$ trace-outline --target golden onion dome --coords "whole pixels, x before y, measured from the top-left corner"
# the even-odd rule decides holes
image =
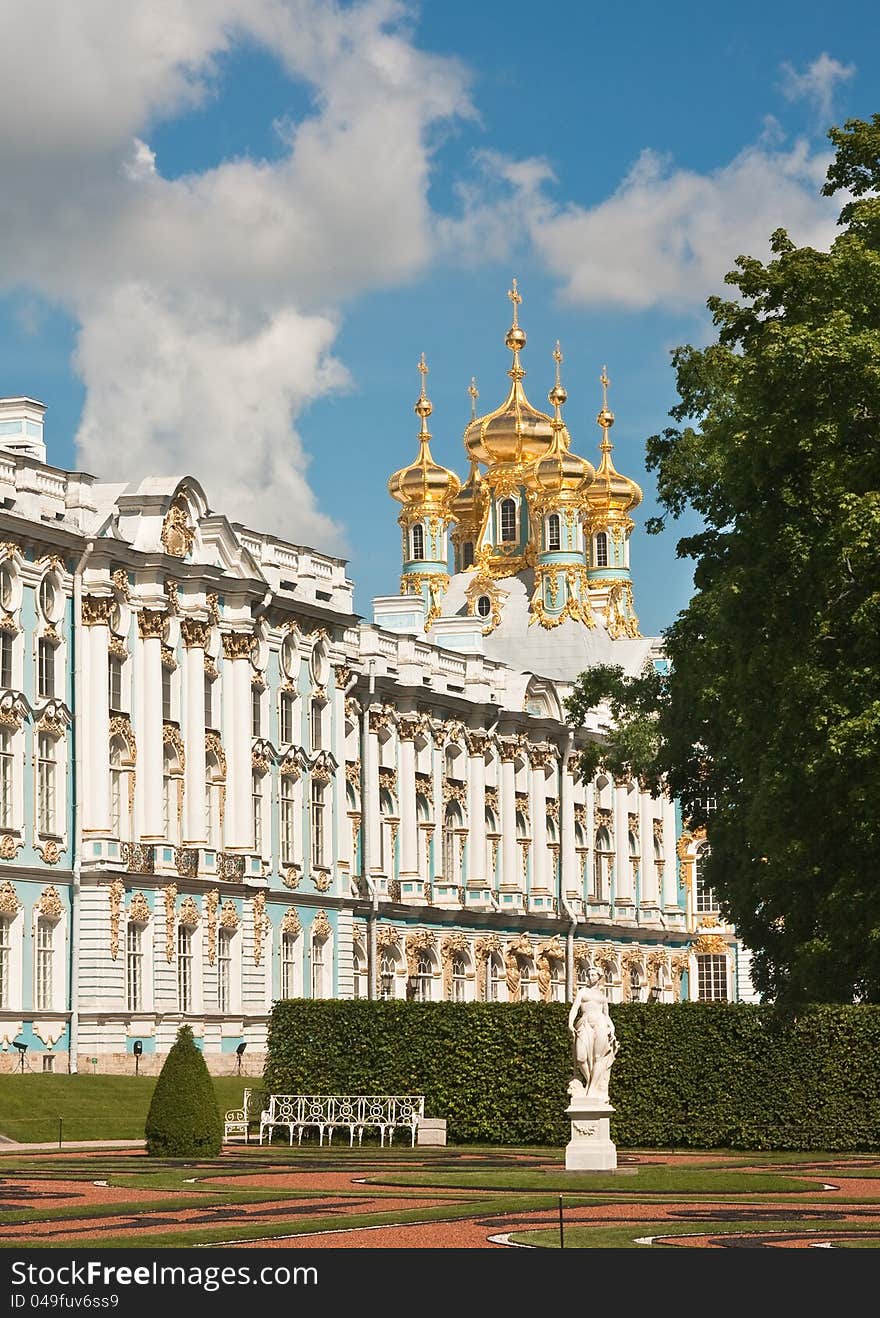
[[[561,418],[561,408],[567,398],[567,393],[560,379],[560,368],[563,358],[558,340],[553,356],[556,363],[556,379],[548,397],[554,408],[554,437],[550,450],[535,463],[529,474],[529,485],[540,493],[551,495],[563,493],[572,495],[581,494],[593,480],[595,473],[592,464],[570,451],[568,433]]]
[[[474,417],[464,432],[464,445],[471,459],[489,465],[531,462],[548,451],[553,441],[553,422],[549,415],[532,406],[525,394],[522,383],[525,372],[520,363],[519,356],[526,343],[526,332],[518,325],[518,305],[522,301],[515,278],[508,295],[513,303],[513,322],[505,338],[506,345],[513,354],[513,364],[508,373],[512,382],[507,397],[498,409],[482,417]]]
[[[418,367],[421,377],[420,395],[414,407],[415,413],[420,417],[421,425],[419,437],[420,445],[418,457],[412,465],[398,470],[388,480],[388,490],[392,497],[404,505],[412,508],[423,507],[427,511],[436,511],[453,499],[459,493],[461,486],[458,475],[434,462],[430,452],[429,443],[431,436],[426,423],[432,411],[432,405],[425,392],[425,377],[428,371],[423,352]]]
[[[608,435],[615,419],[607,404],[607,389],[610,382],[607,376],[607,371],[605,367],[600,378],[603,388],[603,406],[597,416],[597,422],[604,434],[600,446],[602,457],[593,481],[586,492],[587,501],[592,510],[626,513],[638,506],[643,499],[643,493],[638,483],[616,471],[611,456],[613,446]]]

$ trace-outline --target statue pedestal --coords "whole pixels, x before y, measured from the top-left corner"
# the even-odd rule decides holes
[[[583,1086],[574,1081],[569,1088],[570,1100],[566,1113],[571,1123],[571,1138],[565,1149],[565,1170],[615,1170],[617,1166],[617,1148],[610,1137],[610,1116],[615,1110],[606,1099],[586,1097]]]

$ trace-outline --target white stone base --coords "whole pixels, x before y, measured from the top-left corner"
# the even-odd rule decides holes
[[[615,1170],[617,1166],[617,1148],[610,1137],[610,1117],[615,1109],[606,1101],[589,1099],[579,1093],[572,1093],[569,1106],[565,1112],[571,1123],[571,1139],[565,1149],[565,1170]]]
[[[446,1132],[446,1120],[438,1118],[422,1118],[418,1125],[416,1142],[418,1146],[446,1146],[447,1141]]]

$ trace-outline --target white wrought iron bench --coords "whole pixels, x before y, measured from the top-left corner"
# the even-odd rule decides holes
[[[360,1145],[365,1130],[376,1129],[379,1134],[381,1144],[392,1143],[395,1131],[399,1128],[409,1129],[414,1147],[419,1123],[424,1116],[424,1096],[269,1094],[267,1107],[260,1114],[259,1142],[271,1143],[273,1130],[279,1126],[288,1128],[290,1146],[296,1131],[298,1143],[302,1143],[303,1134],[312,1128],[317,1131],[320,1145],[324,1142],[325,1131],[329,1145],[335,1129],[348,1129],[352,1147],[356,1134]]]
[[[240,1139],[247,1144],[251,1133],[259,1118],[259,1108],[265,1097],[264,1093],[258,1089],[244,1088],[242,1108],[226,1110],[224,1118],[224,1142],[233,1142]]]

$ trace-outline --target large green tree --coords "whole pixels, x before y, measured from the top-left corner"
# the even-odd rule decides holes
[[[629,680],[617,669],[584,673],[568,706],[574,724],[603,697],[609,699],[620,728],[584,759],[585,773],[603,761],[653,780],[663,774],[695,825],[706,824],[711,851],[705,875],[754,956],[754,976],[759,992],[782,1002],[880,1000],[880,121],[877,114],[870,123],[854,119],[828,133],[836,149],[822,192],[844,194],[838,232],[829,251],[796,247],[781,228],[772,235],[769,262],[741,256],[726,281],[738,295],[709,299],[718,340],[706,348],[680,347],[672,355],[680,401],[670,414],[677,425],[647,440],[648,466],[656,471],[662,515],[649,531],[689,509],[700,515],[702,530],[679,542],[678,553],[695,561],[693,598],[664,634],[670,671]],[[699,803],[716,797],[718,810],[707,818]]]

